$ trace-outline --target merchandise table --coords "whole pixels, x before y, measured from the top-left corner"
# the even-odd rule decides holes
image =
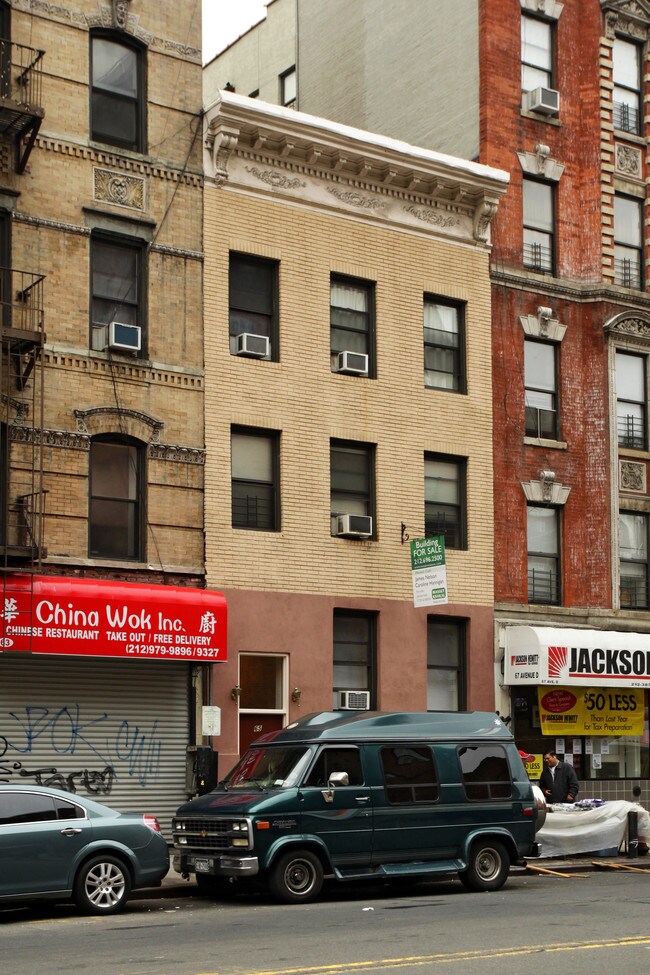
[[[583,808],[570,804],[549,805],[546,820],[536,839],[542,844],[541,857],[558,857],[576,854],[597,853],[601,851],[617,851],[627,836],[627,815],[632,809],[638,813],[638,835],[640,843],[650,846],[650,814],[639,804],[622,800],[611,800],[591,808]]]

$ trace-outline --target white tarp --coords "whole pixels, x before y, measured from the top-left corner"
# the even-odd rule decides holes
[[[622,800],[606,801],[602,806],[589,810],[554,807],[547,815],[545,823],[536,838],[542,845],[541,857],[556,857],[597,852],[603,850],[617,849],[627,836],[627,816],[629,811],[634,810],[638,813],[638,837],[650,846],[650,816],[646,810],[638,804]]]

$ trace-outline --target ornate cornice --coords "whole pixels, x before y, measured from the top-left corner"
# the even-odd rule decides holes
[[[645,0],[601,0],[601,8],[604,14],[605,22],[605,33],[608,38],[613,40],[617,34],[624,34],[635,39],[643,41],[648,39],[650,27],[650,4]]]
[[[206,113],[204,141],[206,178],[217,187],[227,186],[354,214],[362,218],[470,241],[482,246],[489,243],[489,229],[500,199],[507,187],[508,177],[505,172],[325,120],[223,91]]]
[[[75,409],[73,411],[76,420],[78,433],[91,435],[98,432],[113,432],[116,428],[122,431],[125,423],[134,424],[149,430],[148,441],[155,443],[159,442],[159,436],[164,426],[163,422],[143,412],[128,408],[108,407],[96,407],[85,410]],[[139,438],[144,440],[144,435]]]
[[[42,431],[42,436],[40,430],[15,423],[9,426],[9,438],[12,443],[26,444],[86,452],[89,451],[92,438],[90,434],[71,431],[51,430],[47,429]],[[200,466],[205,466],[205,450],[201,448],[149,442],[147,449],[147,456],[151,460]]]
[[[201,187],[203,183],[203,176],[195,172],[172,168],[168,166],[148,160],[132,158],[125,156],[41,134],[36,139],[36,147],[45,151],[55,152],[71,157],[87,161],[114,169],[143,176],[168,180],[191,186]]]

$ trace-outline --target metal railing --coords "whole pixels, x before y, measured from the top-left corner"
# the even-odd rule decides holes
[[[646,449],[645,424],[641,418],[632,415],[626,415],[617,417],[618,445],[625,448],[640,450]]]
[[[21,106],[42,107],[42,63],[45,51],[36,49],[0,38],[0,98],[14,102]]]
[[[640,261],[636,261],[629,258],[615,258],[614,263],[614,276],[615,284],[619,286],[633,289],[640,290],[642,286],[642,270]]]
[[[528,599],[529,603],[543,604],[548,605],[558,605],[559,597],[557,579],[556,573],[550,570],[545,570],[534,568],[528,570]]]
[[[30,558],[34,558],[37,554],[42,552],[43,532],[43,525],[45,513],[46,490],[31,490],[27,493],[18,495],[7,504],[7,548],[12,549],[25,550]]]
[[[553,272],[553,257],[551,248],[538,243],[524,243],[523,252],[523,262],[525,267],[541,272]]]
[[[626,576],[621,573],[620,584],[620,604],[621,608],[634,609],[648,609],[648,583],[647,578],[636,576]]]
[[[639,110],[627,104],[618,102],[613,102],[613,123],[615,128],[619,130],[634,134],[639,134],[639,125],[640,115]]]

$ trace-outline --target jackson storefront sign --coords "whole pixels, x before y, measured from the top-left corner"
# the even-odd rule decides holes
[[[0,617],[0,651],[15,653],[26,652],[45,654],[213,662],[225,660],[227,655],[227,615],[225,598],[220,593],[190,588],[40,576],[4,576]]]
[[[538,687],[538,704],[542,734],[557,736],[601,736],[642,735],[644,727],[644,689],[605,689],[600,687],[584,688],[556,688]]]
[[[512,626],[505,628],[504,666],[504,684],[511,686],[533,684],[606,688],[611,687],[650,688],[650,634],[645,634],[530,626]]]

